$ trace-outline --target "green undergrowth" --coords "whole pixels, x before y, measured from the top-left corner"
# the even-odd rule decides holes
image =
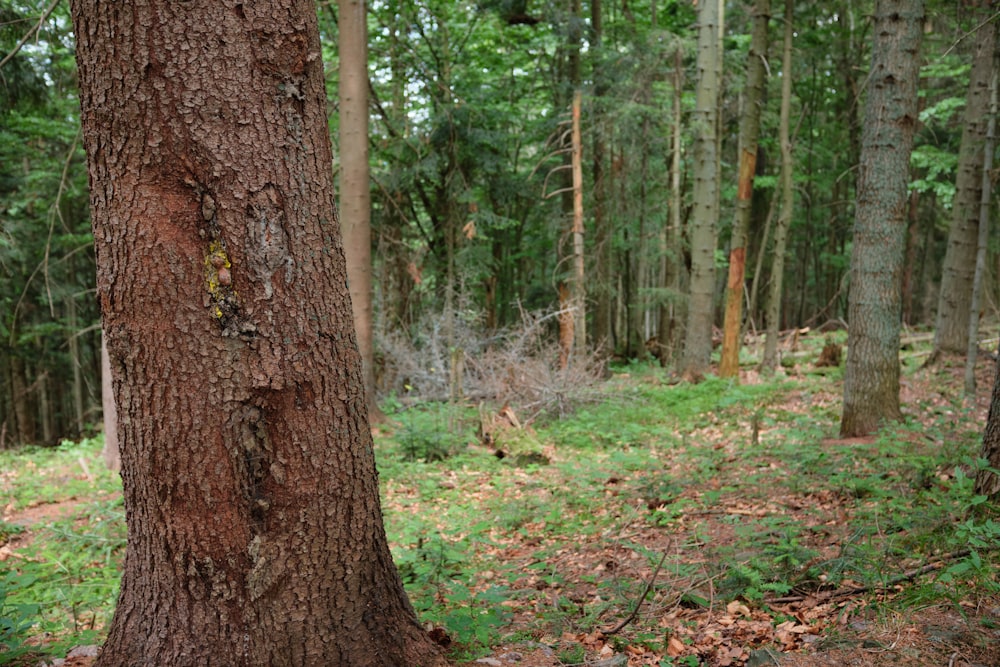
[[[479,441],[478,427],[487,406],[439,403],[391,406],[375,440],[387,534],[403,583],[423,623],[447,633],[455,659],[473,658],[504,642],[543,642],[579,663],[580,644],[562,643],[565,634],[591,633],[615,625],[630,614],[656,567],[660,568],[645,607],[618,640],[664,654],[666,638],[655,614],[671,608],[721,609],[734,600],[766,611],[779,596],[818,595],[841,589],[868,587],[860,599],[877,614],[999,593],[996,570],[1000,528],[972,492],[981,425],[957,403],[939,400],[905,407],[910,420],[887,428],[875,439],[837,440],[840,388],[827,372],[742,384],[711,377],[698,385],[672,384],[664,372],[646,366],[622,369],[602,386],[598,399],[561,418],[539,418],[511,437],[523,438],[545,456],[520,462],[495,456],[495,448]],[[75,501],[71,511],[30,525],[0,524],[0,540],[14,539],[17,556],[0,563],[0,640],[11,657],[42,644],[55,653],[69,645],[99,641],[112,612],[125,538],[118,479],[102,470],[99,439],[54,448],[0,453],[8,516],[45,504]],[[913,577],[904,576],[930,564],[935,567]]]
[[[11,540],[10,551],[0,566],[0,664],[36,664],[42,656],[64,657],[69,647],[100,641],[116,600],[125,541],[124,511],[122,506],[120,478],[106,469],[101,458],[103,439],[99,437],[49,448],[33,447],[0,453],[0,489],[10,500],[3,513],[13,521],[0,523],[0,542]]]

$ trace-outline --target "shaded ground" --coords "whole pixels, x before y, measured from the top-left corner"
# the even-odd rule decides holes
[[[385,503],[391,536],[406,517],[439,515],[440,530],[447,528],[450,498],[479,509],[493,524],[476,545],[475,572],[468,576],[473,616],[501,609],[505,620],[487,654],[459,665],[503,667],[688,665],[814,667],[1000,666],[1000,597],[959,587],[921,599],[915,592],[932,585],[939,572],[963,556],[944,549],[908,553],[910,527],[876,525],[872,531],[878,540],[884,562],[866,565],[882,573],[876,583],[834,570],[848,552],[866,547],[852,530],[869,513],[877,525],[885,488],[946,485],[956,472],[949,469],[871,473],[861,465],[842,485],[795,483],[805,465],[788,443],[788,424],[839,411],[839,386],[832,382],[785,393],[781,403],[743,412],[737,425],[709,416],[681,437],[683,446],[651,448],[647,468],[629,462],[618,470],[612,451],[605,466],[578,467],[580,452],[546,445],[542,451],[551,464],[525,467],[443,469],[428,481],[388,477]],[[971,411],[959,415],[952,397],[961,385],[961,367],[946,367],[906,375],[901,394],[914,426],[893,435],[906,447],[930,453],[947,446],[946,437],[927,437],[919,427],[964,422],[984,424],[994,365],[984,357],[979,370],[980,401]],[[26,528],[0,547],[0,560],[16,561],[38,525],[73,512],[76,499],[17,510],[8,506],[2,519]],[[885,445],[874,438],[843,441],[827,437],[810,444],[809,466],[826,456],[835,461],[830,474],[839,474],[845,450],[868,458]],[[787,565],[782,591],[762,580],[756,559],[762,554]],[[399,532],[394,548],[408,554],[425,541]],[[444,562],[437,596],[446,603],[450,572]],[[571,513],[578,535],[569,541],[560,531]],[[87,667],[94,657],[72,657],[65,666]],[[509,592],[493,601],[488,592],[501,582]],[[410,561],[396,557],[406,578]],[[747,373],[742,384],[754,385],[759,379]],[[711,457],[690,456],[699,447]],[[647,445],[639,440],[620,449]]]

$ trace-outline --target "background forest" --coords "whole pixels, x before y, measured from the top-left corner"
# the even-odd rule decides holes
[[[438,398],[475,390],[475,363],[502,330],[558,310],[571,273],[569,115],[574,90],[581,90],[588,342],[604,357],[642,359],[653,353],[667,366],[676,362],[682,347],[688,291],[692,207],[697,10],[690,2],[601,3],[488,0],[477,2],[375,1],[369,6],[370,146],[376,371],[378,393]],[[100,325],[94,294],[94,264],[68,8],[58,2],[45,6],[17,0],[0,7],[0,48],[4,55],[0,90],[0,290],[1,446],[76,438],[100,422]],[[777,250],[784,263],[778,330],[843,325],[864,95],[871,39],[870,2],[794,2],[790,111],[794,196],[785,247]],[[975,39],[970,36],[985,16],[970,3],[932,2],[927,9],[918,128],[913,156],[902,315],[907,327],[933,326],[950,223]],[[772,280],[779,195],[782,7],[774,7],[746,246],[745,329],[755,333],[767,326],[765,288]],[[730,2],[726,8],[718,115],[721,206],[717,220],[715,321],[721,327],[726,267],[737,200],[739,123],[746,110],[746,75],[752,17],[750,2]],[[337,20],[335,3],[320,3],[333,141],[337,142]],[[990,240],[984,309],[996,313],[996,234]],[[555,343],[556,319],[547,319],[545,334]]]

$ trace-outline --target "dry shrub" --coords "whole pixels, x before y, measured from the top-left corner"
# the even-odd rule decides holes
[[[447,318],[443,315],[425,323],[412,339],[395,332],[376,341],[380,351],[379,390],[384,394],[393,394],[404,400],[446,400],[457,397],[456,392],[464,399],[511,406],[529,422],[540,415],[561,416],[580,404],[596,397],[595,385],[602,379],[606,361],[593,356],[582,359],[572,358],[566,368],[560,368],[556,324],[559,312],[528,313],[522,310],[520,325],[488,335],[483,334],[474,318],[452,316],[451,346],[445,336]],[[461,387],[455,387],[451,376],[453,367],[461,369]]]

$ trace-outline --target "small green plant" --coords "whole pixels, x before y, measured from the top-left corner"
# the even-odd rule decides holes
[[[472,439],[471,423],[464,415],[464,407],[446,404],[428,404],[398,414],[398,418],[402,425],[395,437],[404,460],[429,463],[445,460],[454,455]]]
[[[33,603],[19,603],[12,600],[11,595],[26,590],[35,582],[35,576],[8,571],[0,579],[0,665],[31,652],[35,647],[28,647],[25,643],[33,626],[39,621],[41,605]]]
[[[497,642],[500,629],[509,624],[510,616],[501,604],[510,596],[507,588],[499,586],[491,586],[482,591],[474,592],[463,584],[457,583],[452,585],[444,598],[447,609],[440,620],[454,641],[471,649],[489,646]]]

